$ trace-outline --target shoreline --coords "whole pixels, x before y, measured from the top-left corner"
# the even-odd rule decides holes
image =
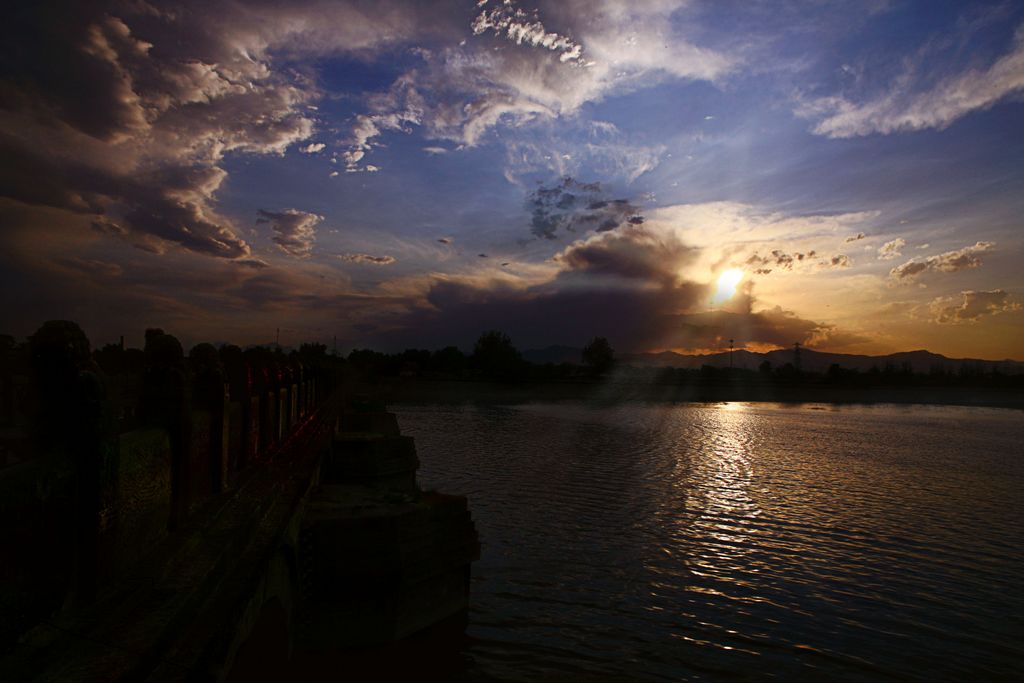
[[[389,378],[371,382],[360,382],[354,387],[359,393],[379,398],[390,404],[457,403],[522,403],[552,401],[591,401],[599,403],[642,401],[693,403],[735,402],[804,404],[819,403],[842,405],[901,404],[939,405],[1024,410],[1024,395],[1017,391],[986,388],[936,387],[895,387],[875,388],[820,386],[776,386],[760,384],[640,384],[633,382],[598,381],[550,382],[499,382],[478,380],[405,378]]]

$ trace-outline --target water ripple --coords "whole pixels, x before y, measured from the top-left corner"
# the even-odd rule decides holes
[[[759,404],[635,405],[532,404],[513,407],[408,406],[398,410],[403,431],[416,437],[424,485],[468,495],[485,547],[474,574],[467,677],[507,680],[610,678],[681,680],[795,678],[842,680],[911,680],[1014,679],[1024,661],[1024,554],[1024,450],[1024,422],[1015,411],[922,407],[870,407],[830,409]]]

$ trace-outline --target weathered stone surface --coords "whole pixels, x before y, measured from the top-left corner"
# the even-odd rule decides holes
[[[123,574],[138,558],[166,536],[171,512],[171,474],[172,458],[169,438],[166,431],[159,429],[144,429],[121,434],[118,439],[118,454],[113,484],[114,494],[101,512],[102,527],[106,537],[104,545],[113,555],[111,573],[115,576]]]
[[[244,468],[257,461],[260,451],[266,446],[261,440],[262,429],[261,424],[260,399],[258,395],[253,395],[248,400],[248,409],[243,414],[245,439],[242,450],[243,458],[239,468]]]
[[[261,398],[261,412],[260,423],[261,427],[260,438],[260,451],[264,452],[274,447],[278,442],[277,423],[278,425],[278,399],[276,391],[266,391]]]
[[[303,624],[299,635],[306,646],[330,648],[359,647],[398,640],[468,608],[469,565],[480,555],[478,538],[463,497],[428,494],[408,496],[372,492],[362,486],[321,486],[310,503],[302,535],[303,585]]]
[[[373,433],[346,432],[335,436],[329,452],[325,454],[321,466],[321,480],[326,484],[337,483],[358,484],[374,488],[411,492],[416,490],[415,473],[419,465],[412,437],[403,436],[384,436]]]
[[[186,489],[188,493],[190,509],[200,504],[213,493],[211,471],[214,459],[212,448],[214,438],[213,431],[219,427],[214,421],[214,416],[211,411],[205,410],[191,411],[190,443],[187,449],[188,459],[187,481]]]
[[[288,432],[290,425],[289,419],[290,417],[290,412],[289,387],[281,387],[278,393],[278,397],[279,403],[277,411],[278,420],[277,427],[277,436],[279,440]]]
[[[289,386],[289,397],[290,401],[289,406],[289,424],[293,425],[297,424],[299,417],[299,399],[298,394],[299,386],[294,383]]]
[[[225,427],[226,453],[226,482],[230,483],[232,479],[236,476],[242,465],[244,437],[245,433],[243,404],[239,401],[233,399],[229,404],[226,413]]]

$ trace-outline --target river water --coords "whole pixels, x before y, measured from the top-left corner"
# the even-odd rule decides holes
[[[512,406],[395,406],[403,432],[416,438],[422,486],[467,495],[484,547],[473,572],[470,620],[459,677],[471,680],[763,680],[1022,680],[1024,661],[1024,414],[1014,410],[890,405],[851,407],[763,404],[631,404],[538,403]]]

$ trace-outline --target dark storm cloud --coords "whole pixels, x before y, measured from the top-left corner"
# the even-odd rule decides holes
[[[54,117],[73,128],[99,140],[113,141],[147,125],[145,113],[121,62],[121,56],[145,51],[145,47],[132,37],[122,20],[106,15],[98,3],[41,3],[21,3],[12,11],[7,12],[0,33],[4,45],[1,72],[4,81],[5,108],[18,109]]]
[[[827,345],[834,348],[864,341],[864,337],[844,332],[832,325],[801,318],[794,313],[776,306],[768,309],[756,312],[721,311],[696,313],[679,316],[680,334],[683,338],[699,340],[713,340],[734,339],[737,344],[768,344],[785,347],[797,342],[809,346]]]
[[[673,292],[631,290],[626,288],[588,289],[577,288],[529,290],[512,289],[496,284],[483,286],[443,280],[434,283],[427,295],[429,306],[411,312],[399,320],[397,329],[377,336],[374,342],[395,348],[407,346],[414,338],[418,345],[439,347],[454,343],[468,349],[483,330],[499,329],[508,333],[520,348],[558,343],[581,344],[598,335],[608,336],[621,348],[640,348],[652,340],[663,338],[672,325],[670,318],[663,313],[672,303]]]
[[[279,152],[292,142],[308,135],[313,123],[296,109],[309,98],[291,83],[270,74],[266,65],[251,57],[246,60],[223,45],[219,51],[191,22],[204,19],[187,12],[139,13],[145,6],[91,3],[22,5],[4,24],[2,62],[3,128],[20,131],[17,139],[5,136],[1,143],[6,158],[10,159],[1,189],[5,196],[29,204],[95,215],[94,227],[151,251],[162,251],[169,243],[206,255],[233,258],[248,256],[249,249],[229,221],[217,215],[211,203],[226,174],[217,164],[226,151]]]
[[[5,160],[0,175],[0,195],[37,207],[53,207],[93,216],[93,227],[153,253],[175,246],[197,253],[233,259],[247,257],[251,250],[230,220],[216,213],[215,196],[225,176],[220,164],[226,153],[281,154],[294,143],[309,138],[317,125],[309,105],[320,95],[314,83],[300,72],[276,68],[270,54],[357,52],[445,29],[449,20],[422,21],[434,10],[431,6],[386,1],[374,3],[178,3],[112,2],[59,2],[21,3],[7,11],[0,27],[0,130],[18,132],[0,137],[0,152]],[[303,244],[280,245],[290,253]]]
[[[123,274],[123,267],[118,264],[97,259],[87,259],[78,256],[54,259],[56,264],[65,268],[76,271],[90,278],[116,278]]]
[[[555,344],[579,345],[596,336],[605,336],[622,352],[677,348],[711,348],[724,339],[734,338],[738,344],[757,343],[787,346],[796,341],[809,345],[861,342],[861,338],[844,339],[836,327],[801,318],[779,308],[762,311],[716,311],[712,313],[681,310],[682,306],[708,299],[709,289],[693,282],[657,289],[618,287],[541,287],[528,290],[511,289],[496,283],[478,285],[442,280],[435,282],[428,293],[429,307],[420,308],[398,318],[395,329],[369,336],[373,344],[398,350],[412,343],[425,347],[441,347],[453,343],[469,349],[482,331],[495,328],[506,332],[520,349]]]
[[[606,232],[625,225],[641,225],[644,221],[640,208],[627,199],[609,199],[600,183],[581,183],[570,177],[565,177],[557,184],[550,187],[540,186],[528,196],[526,206],[531,215],[531,232],[537,237],[554,240],[560,232],[583,232],[587,231]]]
[[[16,199],[27,204],[57,208],[74,212],[97,214],[103,211],[102,198],[116,191],[116,184],[109,174],[99,173],[83,161],[51,158],[30,142],[0,130],[0,156],[4,161],[0,166],[0,196]]]
[[[711,314],[707,312],[714,286],[690,281],[684,275],[700,255],[699,250],[682,242],[675,234],[652,230],[645,225],[635,225],[575,242],[554,258],[564,268],[555,279],[528,289],[516,288],[503,281],[477,282],[437,279],[431,284],[425,304],[395,318],[393,329],[371,336],[372,343],[398,349],[413,343],[423,346],[457,344],[469,348],[483,329],[499,329],[509,334],[520,349],[557,343],[578,345],[595,336],[606,336],[622,352],[672,348],[711,348],[724,339],[777,345],[826,343],[836,345],[849,337],[833,327],[802,318],[780,308],[756,311],[750,284]]]
[[[406,303],[393,297],[356,295],[337,280],[330,282],[315,273],[298,272],[270,266],[248,267],[249,259],[196,261],[181,253],[157,257],[136,252],[118,264],[103,259],[55,259],[34,272],[35,281],[39,283],[34,295],[52,303],[47,307],[57,312],[77,312],[72,317],[84,325],[125,330],[128,325],[137,333],[147,325],[163,325],[189,331],[195,339],[223,338],[227,331],[236,331],[230,338],[238,343],[265,342],[273,326],[257,313],[274,313],[280,324],[318,326],[334,320],[342,330],[349,316],[371,319]],[[102,296],[103,306],[82,305]],[[31,326],[41,321],[33,316]],[[0,256],[0,270],[6,265]]]
[[[179,167],[162,168],[135,179],[119,179],[119,205],[105,216],[99,217],[95,225],[114,224],[114,233],[120,233],[135,244],[152,251],[162,251],[162,242],[178,245],[190,251],[210,256],[237,258],[250,255],[249,245],[237,236],[230,222],[216,214],[208,202],[227,174],[217,167]],[[119,219],[111,220],[109,214],[120,215]]]
[[[644,225],[629,224],[619,230],[574,243],[554,258],[567,268],[563,276],[570,274],[585,274],[589,276],[611,276],[666,285],[674,284],[680,277],[680,269],[691,262],[698,254],[698,250],[685,244],[673,234],[648,230]]]
[[[83,160],[53,158],[53,154],[66,154],[68,150],[58,150],[42,147],[31,149],[28,141],[0,135],[0,152],[9,162],[2,165],[0,172],[0,195],[32,205],[62,209],[69,212],[95,216],[92,226],[101,232],[123,238],[149,251],[162,251],[162,242],[173,243],[194,252],[231,258],[248,255],[249,246],[236,235],[232,227],[210,207],[209,199],[227,175],[218,167],[169,165],[129,173],[90,165]]]

